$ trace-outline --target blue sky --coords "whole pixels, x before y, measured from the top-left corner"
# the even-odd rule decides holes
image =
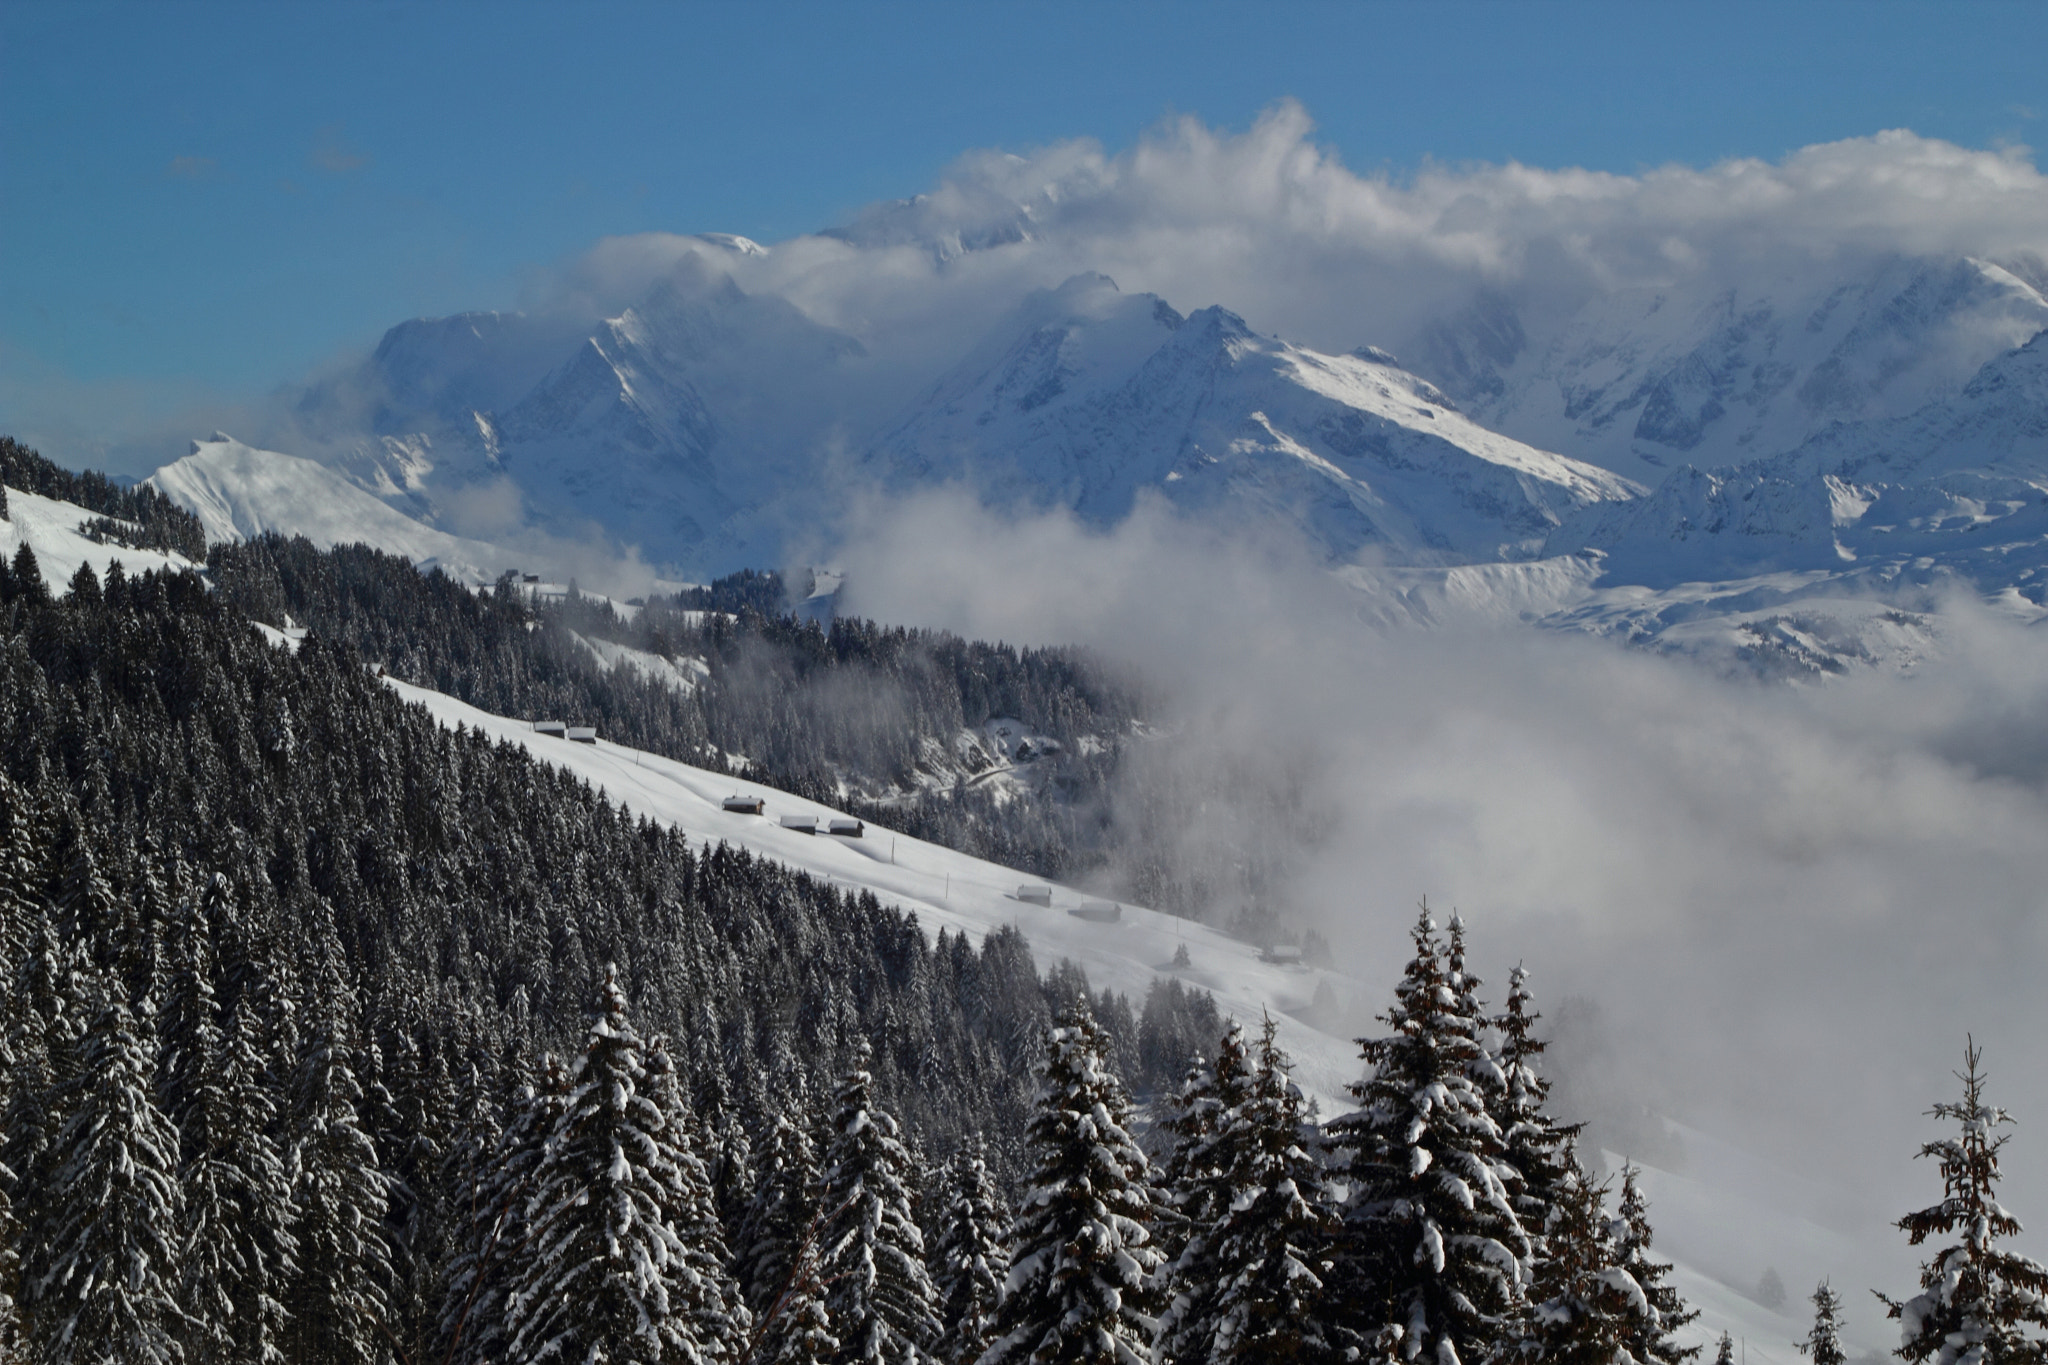
[[[0,430],[53,403],[158,411],[262,391],[412,315],[517,304],[523,281],[607,235],[655,229],[732,231],[771,241],[839,221],[867,202],[920,191],[963,151],[1094,137],[1114,152],[1172,113],[1240,129],[1280,97],[1299,98],[1346,165],[1403,176],[1431,159],[1614,169],[1758,156],[1897,126],[1975,147],[2031,142],[2048,103],[2048,5],[1983,0],[1973,4],[1199,4],[472,4],[92,4],[13,0],[0,14],[0,366]]]

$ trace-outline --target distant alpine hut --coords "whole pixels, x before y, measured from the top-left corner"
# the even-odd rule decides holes
[[[1016,900],[1048,907],[1052,904],[1052,888],[1047,885],[1035,885],[1028,884],[1017,887]]]
[[[535,733],[546,735],[558,738],[563,738],[567,736],[567,728],[564,722],[552,720],[535,721],[533,728]]]
[[[846,817],[834,817],[828,823],[828,833],[837,836],[860,838],[864,836],[864,823],[858,819]]]
[[[1080,919],[1096,922],[1115,922],[1121,919],[1121,904],[1103,901],[1086,901],[1076,908],[1070,910],[1068,914]]]
[[[566,732],[566,738],[573,742],[589,744],[595,744],[598,738],[596,728],[589,726],[569,726]]]
[[[724,799],[721,807],[727,812],[759,816],[764,813],[764,801],[760,796],[735,794]]]
[[[1261,951],[1261,961],[1271,964],[1286,965],[1300,965],[1303,961],[1303,952],[1300,946],[1288,944],[1272,944]]]
[[[541,581],[540,576],[536,574],[522,574],[522,583],[529,585],[538,585]]]
[[[785,814],[780,817],[780,826],[785,829],[808,834],[816,834],[818,821],[815,816]]]

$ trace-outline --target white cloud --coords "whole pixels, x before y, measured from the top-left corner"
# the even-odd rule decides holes
[[[717,260],[746,287],[783,293],[820,318],[884,346],[983,322],[1024,287],[1049,286],[1081,270],[1102,270],[1127,290],[1156,291],[1184,309],[1222,302],[1259,326],[1326,349],[1402,340],[1484,288],[1509,291],[1531,307],[1574,306],[1600,291],[1715,281],[1769,283],[1866,256],[1959,254],[2002,259],[2048,256],[2048,183],[2022,146],[1977,151],[1898,130],[1801,149],[1774,163],[1744,158],[1702,168],[1670,165],[1631,175],[1507,165],[1429,166],[1408,179],[1355,172],[1316,140],[1307,111],[1283,101],[1241,134],[1217,131],[1190,117],[1165,123],[1117,155],[1083,140],[1020,155],[984,151],[963,156],[926,195],[866,209],[839,236],[799,237],[760,257],[740,257],[692,238],[654,234],[602,243],[563,276],[582,300],[616,307],[684,252]]]
[[[1908,1250],[1885,1226],[1934,1188],[1910,1156],[1929,1134],[1922,1111],[1949,1094],[1966,1031],[1991,1055],[1998,1099],[2022,1120],[2007,1175],[2015,1209],[2048,1210],[2048,1075],[2035,1056],[2048,1028],[2047,954],[2048,638],[1950,609],[1951,655],[1906,676],[1869,676],[1810,690],[1739,683],[1594,640],[1521,631],[1373,633],[1328,578],[1265,545],[1143,508],[1115,532],[1086,531],[1063,514],[1012,520],[945,492],[880,511],[846,557],[855,611],[1016,641],[1078,641],[1132,666],[1166,689],[1164,756],[1149,765],[1151,781],[1210,783],[1209,807],[1180,852],[1190,866],[1214,854],[1209,839],[1282,839],[1286,847],[1231,851],[1282,856],[1296,868],[1279,898],[1330,929],[1381,1009],[1404,960],[1415,900],[1464,911],[1495,999],[1510,965],[1526,958],[1547,1013],[1573,994],[1601,1003],[1622,1090],[1781,1162],[1795,1174],[1807,1208],[1866,1241],[1870,1261],[1834,1271],[1897,1284]],[[1276,774],[1295,789],[1307,821],[1276,820],[1267,808]],[[1242,788],[1213,783],[1217,773],[1248,775]]]

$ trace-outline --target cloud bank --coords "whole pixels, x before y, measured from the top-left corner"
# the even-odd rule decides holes
[[[1316,140],[1307,110],[1282,101],[1242,133],[1221,132],[1190,116],[1163,124],[1118,155],[1082,140],[1019,155],[989,150],[962,156],[925,195],[869,207],[840,230],[778,244],[766,255],[736,255],[697,238],[657,234],[608,240],[565,269],[536,278],[532,303],[617,309],[688,253],[719,260],[744,287],[784,294],[821,320],[882,346],[981,324],[1025,288],[1050,286],[1084,269],[1108,273],[1125,289],[1157,292],[1185,310],[1221,302],[1263,329],[1325,349],[1405,342],[1482,291],[1506,294],[1538,315],[1560,315],[1605,292],[1699,286],[1779,284],[1844,262],[1893,256],[1971,256],[2005,262],[2048,282],[2048,183],[2023,146],[1976,151],[1901,130],[1799,149],[1777,162],[1741,158],[1702,168],[1672,165],[1628,175],[1507,165],[1427,166],[1409,178],[1356,172]]]
[[[2048,1217],[2048,1079],[2037,1054],[2048,1029],[2048,912],[2048,637],[1951,609],[1948,656],[1907,675],[1869,675],[1809,690],[1724,681],[1690,665],[1593,640],[1520,631],[1376,632],[1359,624],[1359,600],[1273,546],[1182,523],[1150,506],[1112,533],[1089,532],[1061,514],[1015,521],[944,492],[882,512],[847,560],[854,611],[999,639],[1080,641],[1166,686],[1169,702],[1149,779],[1204,784],[1214,772],[1253,775],[1245,788],[1214,787],[1182,854],[1199,861],[1214,838],[1282,838],[1289,846],[1241,851],[1290,868],[1277,899],[1331,935],[1377,1011],[1399,973],[1416,900],[1463,911],[1494,1000],[1515,960],[1531,966],[1541,1008],[1555,1020],[1567,996],[1596,1001],[1603,1027],[1579,1040],[1612,1075],[1573,1078],[1580,1094],[1631,1095],[1788,1170],[1798,1210],[1852,1235],[1869,1250],[1864,1264],[1810,1267],[1851,1285],[1901,1283],[1912,1261],[1889,1222],[1937,1192],[1912,1153],[1932,1132],[1923,1110],[1950,1095],[1966,1032],[1986,1046],[1997,1096],[2021,1121],[2007,1167],[2010,1207]],[[1311,821],[1271,820],[1257,775],[1284,771]]]

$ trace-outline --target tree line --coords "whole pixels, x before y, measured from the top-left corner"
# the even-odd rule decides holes
[[[148,485],[120,486],[98,471],[71,472],[60,467],[11,437],[0,435],[0,520],[8,517],[6,489],[12,487],[84,508],[97,514],[80,528],[93,539],[181,555],[195,564],[204,561],[208,547],[200,519]]]

